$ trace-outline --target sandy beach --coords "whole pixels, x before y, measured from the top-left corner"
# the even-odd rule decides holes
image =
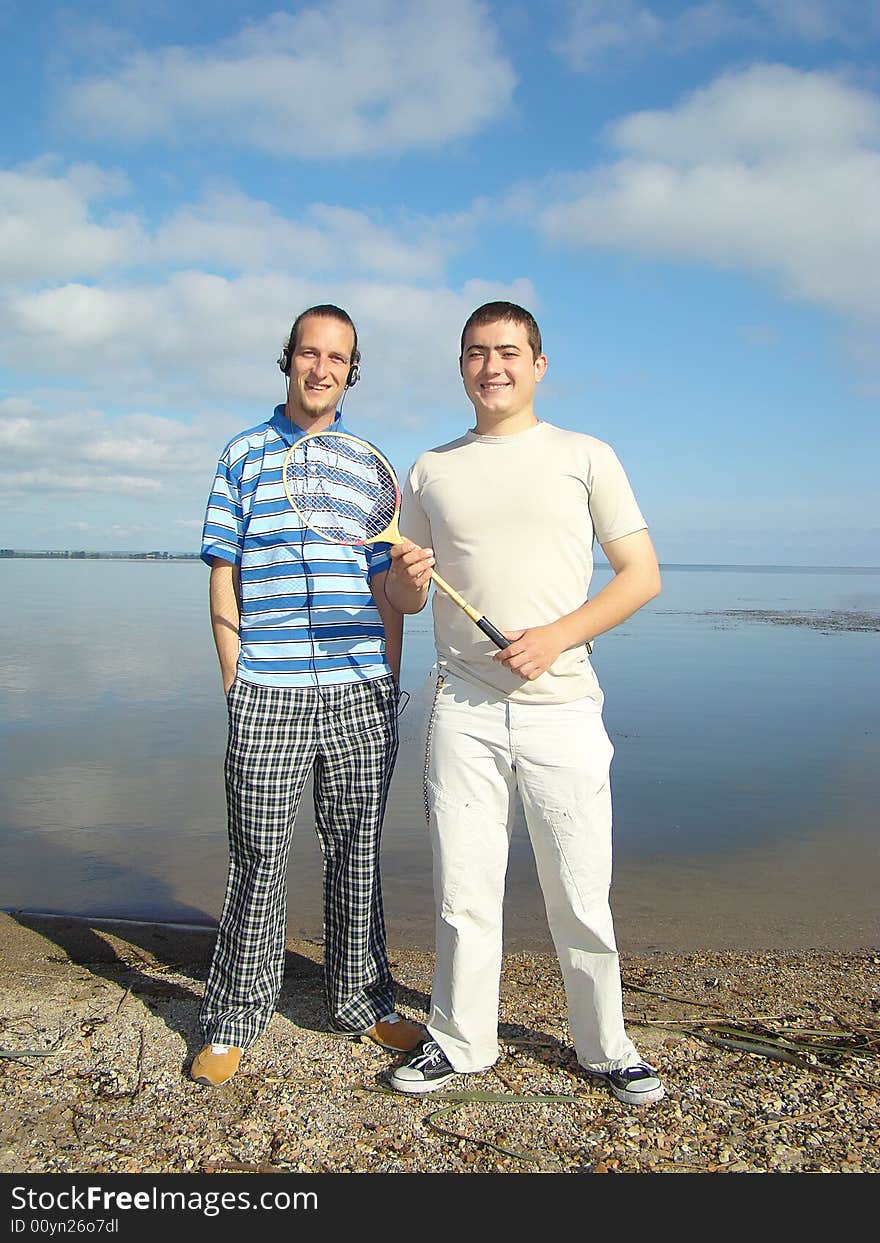
[[[15,914],[0,914],[0,969],[4,999],[0,1047],[5,1109],[0,1129],[0,1174],[40,1175],[66,1173],[225,1175],[388,1173],[526,1174],[880,1172],[880,948],[622,953],[626,1021],[635,1041],[664,1077],[667,1099],[644,1110],[627,1109],[579,1073],[569,1041],[562,988],[552,952],[511,950],[505,957],[500,1020],[501,1058],[491,1071],[461,1079],[431,1098],[405,1098],[387,1089],[388,1054],[369,1042],[339,1041],[327,1032],[321,985],[321,946],[316,940],[290,940],[280,1005],[267,1034],[244,1058],[239,1074],[220,1090],[194,1085],[185,1072],[200,1043],[197,1014],[213,939],[213,930]],[[400,1011],[417,1020],[426,1017],[432,965],[431,952],[391,942]]]

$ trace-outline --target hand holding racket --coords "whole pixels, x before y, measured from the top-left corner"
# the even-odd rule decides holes
[[[282,468],[283,483],[288,500],[306,527],[329,542],[360,546],[381,542],[400,544],[405,542],[398,528],[401,493],[394,473],[388,462],[373,446],[347,433],[323,431],[303,436],[287,451]],[[432,569],[429,577],[458,606],[499,649],[506,649],[511,642]]]

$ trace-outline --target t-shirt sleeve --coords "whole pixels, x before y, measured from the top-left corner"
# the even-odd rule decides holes
[[[208,499],[202,537],[201,559],[210,565],[215,557],[239,566],[241,560],[244,524],[241,500],[240,472],[229,459],[228,450],[219,461],[216,476]]]
[[[430,547],[432,543],[430,525],[420,501],[418,463],[410,470],[403,490],[399,524],[402,535],[420,547]]]
[[[367,575],[370,579],[375,575],[389,569],[391,564],[390,549],[390,544],[386,542],[380,542],[376,544],[367,545],[366,549],[367,559]]]
[[[613,449],[599,441],[595,451],[591,456],[589,487],[589,507],[597,542],[603,544],[647,528],[647,524],[639,507],[627,476]]]

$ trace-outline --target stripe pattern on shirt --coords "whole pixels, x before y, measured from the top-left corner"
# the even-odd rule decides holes
[[[305,433],[288,420],[282,406],[277,406],[271,419],[235,436],[222,452],[207,506],[200,556],[209,564],[217,557],[241,568],[241,599],[239,677],[258,685],[281,687],[333,686],[386,676],[391,672],[384,657],[384,628],[369,587],[370,577],[389,568],[388,544],[354,547],[325,541],[303,526],[288,500],[282,483],[282,466],[288,448]],[[346,431],[338,415],[331,430]]]

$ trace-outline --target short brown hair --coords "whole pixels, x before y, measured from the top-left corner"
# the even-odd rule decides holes
[[[531,313],[519,305],[505,301],[497,301],[484,304],[478,308],[469,316],[462,331],[460,349],[460,362],[463,357],[465,337],[470,328],[481,326],[500,321],[512,322],[524,328],[533,354],[533,358],[537,359],[543,352],[541,334],[537,323]]]

